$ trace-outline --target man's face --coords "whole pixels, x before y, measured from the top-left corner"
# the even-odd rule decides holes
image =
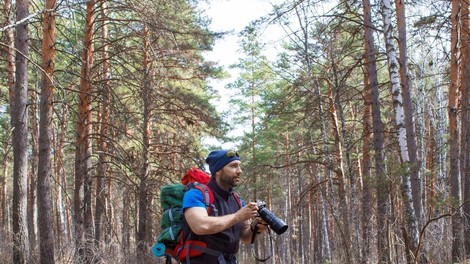
[[[240,176],[242,172],[240,167],[241,163],[242,162],[238,160],[234,160],[228,164],[216,173],[220,175],[217,179],[220,186],[225,189],[228,190],[239,185],[241,181]]]

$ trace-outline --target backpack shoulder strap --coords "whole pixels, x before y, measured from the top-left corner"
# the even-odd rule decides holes
[[[233,192],[233,195],[236,200],[237,201],[240,208],[241,208],[243,207],[241,201],[240,196],[235,192]]]
[[[201,191],[204,197],[204,202],[209,216],[213,212],[215,216],[218,216],[218,211],[214,204],[214,196],[212,190],[208,186],[203,184],[197,183],[198,184],[194,184],[193,188],[195,188]]]

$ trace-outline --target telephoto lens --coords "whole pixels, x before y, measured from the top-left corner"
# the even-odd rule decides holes
[[[284,221],[277,217],[270,211],[266,208],[266,206],[264,202],[260,202],[258,201],[257,203],[259,208],[258,213],[260,216],[270,227],[273,230],[279,235],[283,234],[288,228],[288,226]]]

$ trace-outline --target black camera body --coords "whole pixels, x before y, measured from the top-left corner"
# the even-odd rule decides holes
[[[270,211],[266,208],[266,203],[258,200],[256,203],[257,203],[259,216],[267,223],[272,230],[273,230],[279,235],[283,234],[288,228],[288,226],[284,221],[277,217]]]

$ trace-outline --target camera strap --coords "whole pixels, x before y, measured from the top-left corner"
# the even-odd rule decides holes
[[[265,262],[272,256],[270,255],[265,258],[261,258],[257,256],[256,255],[254,247],[255,238],[258,232],[258,228],[256,224],[255,226],[252,230],[252,237],[250,246],[252,253],[253,257],[258,261],[261,262]],[[269,226],[268,227],[267,232],[269,236],[270,248],[271,253],[273,248],[272,242],[272,238],[270,230],[271,230]]]

